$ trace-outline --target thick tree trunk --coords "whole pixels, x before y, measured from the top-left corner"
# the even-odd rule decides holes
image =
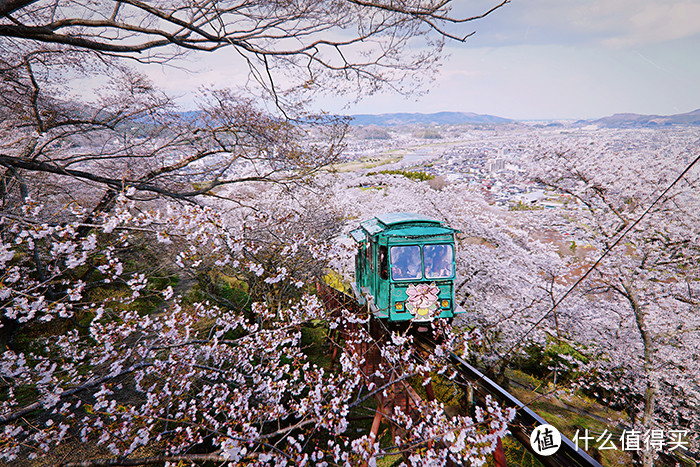
[[[644,402],[644,411],[642,420],[642,424],[645,432],[654,428],[653,427],[655,406],[658,389],[658,381],[653,369],[654,348],[653,341],[646,324],[645,317],[645,313],[640,303],[638,295],[631,281],[624,281],[623,286],[626,293],[626,297],[630,303],[633,310],[637,327],[640,333],[644,348],[644,369],[647,380]],[[655,452],[647,446],[643,452],[642,459],[644,467],[653,467],[654,464]]]

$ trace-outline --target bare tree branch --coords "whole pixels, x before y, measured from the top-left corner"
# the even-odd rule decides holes
[[[145,458],[138,458],[128,459],[124,458],[104,459],[72,462],[61,464],[62,467],[97,467],[120,466],[138,466],[154,464],[161,464],[169,462],[177,463],[184,462],[190,463],[201,462],[226,462],[230,459],[220,454],[187,454],[171,456],[157,456]]]

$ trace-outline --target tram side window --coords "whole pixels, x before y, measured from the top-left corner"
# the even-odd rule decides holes
[[[388,248],[384,245],[379,245],[379,253],[380,275],[381,279],[385,280],[389,278],[388,269]]]
[[[401,280],[418,279],[422,278],[422,268],[420,246],[395,246],[391,247],[390,254],[392,277],[396,280]]]
[[[453,276],[453,256],[454,254],[452,245],[446,244],[438,244],[434,245],[425,245],[423,248],[425,267],[425,277],[428,279],[448,278]]]

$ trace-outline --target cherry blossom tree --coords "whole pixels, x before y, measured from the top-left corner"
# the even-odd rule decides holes
[[[144,62],[167,62],[186,52],[209,52],[227,48],[250,70],[250,76],[280,104],[284,103],[288,92],[315,92],[331,88],[336,93],[350,90],[364,94],[388,85],[399,91],[400,83],[420,77],[419,72],[434,68],[446,39],[464,42],[474,31],[465,27],[503,6],[507,1],[498,1],[471,16],[456,16],[451,12],[453,1],[367,1],[355,0],[344,2],[306,0],[297,2],[223,1],[174,2],[110,1],[65,3],[53,0],[8,0],[0,3],[0,36],[16,41],[44,44],[74,50],[92,50],[104,56],[118,56]]]
[[[307,116],[302,124],[278,119],[257,107],[253,102],[229,90],[203,91],[199,103],[199,110],[190,117],[178,113],[169,98],[160,93],[142,76],[116,63],[100,64],[92,52],[49,51],[45,50],[4,62],[1,110],[9,116],[2,121],[3,150],[0,154],[0,164],[3,168],[3,208],[17,210],[27,196],[40,197],[50,194],[57,206],[77,201],[89,209],[85,223],[112,207],[118,193],[130,187],[135,190],[130,196],[143,200],[166,197],[192,203],[199,195],[215,196],[218,188],[230,184],[269,182],[274,183],[295,183],[310,177],[320,168],[335,160],[342,148],[343,122],[336,118]],[[58,95],[71,96],[71,85],[61,82],[67,75],[91,72],[111,73],[112,82],[87,101],[59,99]],[[308,136],[313,128],[314,138]]]
[[[598,266],[584,287],[588,307],[581,307],[580,321],[595,325],[579,326],[577,338],[596,349],[599,355],[590,368],[589,385],[634,414],[634,426],[644,432],[656,429],[681,430],[696,433],[699,425],[700,389],[697,384],[700,369],[697,365],[696,343],[700,337],[700,310],[698,306],[699,222],[698,167],[690,171],[647,212],[648,208],[697,156],[697,147],[692,134],[658,133],[654,149],[624,151],[614,138],[584,147],[560,147],[544,149],[534,158],[533,173],[537,180],[578,200],[579,208],[575,215],[580,237],[601,253],[608,250],[624,232],[624,239]],[[653,465],[654,450],[648,449],[643,452],[644,465]]]

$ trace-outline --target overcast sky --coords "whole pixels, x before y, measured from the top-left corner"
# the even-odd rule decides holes
[[[369,97],[345,109],[342,113],[372,113],[461,111],[495,115],[517,119],[564,119],[595,118],[622,112],[664,115],[687,112],[700,108],[700,0],[514,0],[483,20],[467,25],[477,33],[464,44],[450,43],[440,74],[431,83],[429,92],[415,101],[387,93]],[[153,79],[172,91],[192,88],[195,83],[232,86],[239,80],[245,80],[244,69],[226,69],[226,63],[208,61],[194,74],[169,71],[161,77],[157,70],[152,73]],[[488,5],[487,0],[457,0],[455,13],[469,15]],[[341,111],[343,102],[330,96],[316,104],[334,112]]]

